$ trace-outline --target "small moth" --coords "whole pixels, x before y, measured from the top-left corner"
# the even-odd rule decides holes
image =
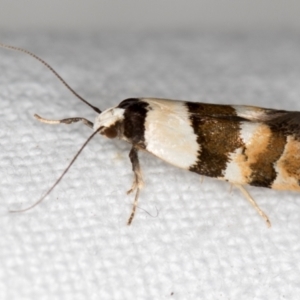
[[[128,226],[132,221],[134,216],[143,182],[138,156],[138,151],[145,151],[177,167],[202,175],[224,180],[239,188],[270,227],[270,221],[266,214],[262,211],[244,187],[245,184],[280,190],[291,190],[300,191],[300,112],[270,109],[252,106],[236,105],[223,105],[154,98],[130,98],[122,101],[116,106],[103,111],[93,106],[76,93],[47,63],[27,50],[1,44],[2,47],[27,53],[40,61],[50,69],[66,86],[74,94],[98,113],[94,123],[84,118],[70,118],[59,120],[50,120],[34,115],[39,121],[49,124],[70,124],[80,121],[94,130],[93,134],[89,137],[60,177],[42,198],[31,206],[20,211],[28,210],[42,201],[53,189],[63,177],[90,140],[98,133],[110,139],[116,138],[126,141],[132,145],[129,155],[134,175],[133,184],[128,193],[135,192],[135,196],[132,211],[128,221]]]

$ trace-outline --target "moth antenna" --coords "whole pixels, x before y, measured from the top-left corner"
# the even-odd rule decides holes
[[[60,176],[46,193],[36,202],[32,205],[24,209],[18,210],[12,210],[8,212],[12,213],[18,213],[27,211],[33,208],[42,202],[52,191],[59,183],[63,178],[78,157],[85,147],[91,140],[100,130],[102,128],[100,128],[94,132],[93,133],[85,142],[73,158],[67,167]]]
[[[101,110],[91,104],[77,93],[74,89],[72,89],[69,85],[53,68],[45,61],[36,55],[29,51],[28,50],[13,46],[0,43],[0,47],[25,53],[29,55],[37,60],[47,67],[63,84],[67,89],[73,93],[76,97],[89,106],[96,112],[100,114],[101,112]]]

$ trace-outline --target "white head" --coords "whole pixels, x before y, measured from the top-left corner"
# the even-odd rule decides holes
[[[116,107],[114,107],[106,110],[97,116],[95,120],[93,129],[96,131],[100,129],[100,134],[104,135],[109,138],[121,137],[121,131],[120,133],[121,124],[124,119],[124,113],[125,109]]]
[[[100,134],[112,139],[113,138],[118,138],[126,141],[134,145],[137,145],[141,148],[145,148],[144,139],[144,129],[145,120],[147,113],[148,105],[143,99],[135,98],[124,99],[118,106],[106,110],[101,113],[96,117],[94,125],[94,131],[100,130],[99,131]]]

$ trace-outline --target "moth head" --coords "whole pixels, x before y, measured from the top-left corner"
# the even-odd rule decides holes
[[[130,98],[124,100],[117,106],[104,111],[100,114],[97,117],[94,124],[94,131],[99,131],[103,135],[109,138],[118,138],[126,141],[132,144],[137,145],[141,148],[145,148],[144,141],[144,134],[145,128],[144,124],[147,113],[148,107],[147,109],[148,104],[142,99],[136,98]]]
[[[126,111],[122,108],[117,107],[113,107],[104,111],[96,117],[94,124],[94,131],[100,130],[99,131],[100,134],[112,139],[117,137],[121,138],[122,132],[122,123],[124,119],[124,111]]]

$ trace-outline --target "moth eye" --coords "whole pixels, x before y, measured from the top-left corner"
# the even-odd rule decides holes
[[[117,129],[114,127],[109,127],[107,128],[102,131],[101,132],[102,135],[104,135],[109,138],[112,139],[117,137],[118,133]]]

